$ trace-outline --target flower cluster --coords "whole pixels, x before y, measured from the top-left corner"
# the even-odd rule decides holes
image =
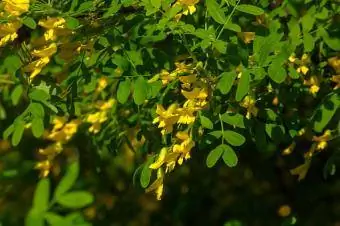
[[[48,176],[52,168],[53,164],[53,160],[61,153],[63,149],[63,145],[65,145],[74,135],[77,131],[80,124],[81,124],[81,120],[77,119],[72,120],[68,122],[66,117],[61,117],[55,116],[52,122],[53,127],[51,131],[45,131],[44,138],[54,142],[46,147],[47,148],[39,149],[38,151],[40,155],[44,156],[44,160],[38,162],[35,167],[36,169],[40,170],[42,178]]]
[[[289,59],[290,62],[297,65],[298,66],[296,70],[298,73],[303,75],[302,80],[303,78],[303,84],[309,87],[309,91],[312,95],[316,95],[319,92],[320,88],[321,78],[320,76],[312,75],[314,74],[309,75],[310,70],[309,65],[311,64],[311,60],[309,55],[307,54],[303,54],[301,58],[302,59],[296,59],[295,56],[290,56]]]
[[[29,10],[29,0],[4,0],[2,4],[3,4],[3,8],[5,12],[0,12],[0,19],[3,19],[9,22],[0,24],[0,47],[1,47],[10,42],[15,40],[18,36],[17,31],[22,26],[21,19],[18,17]]]
[[[162,71],[160,78],[164,84],[168,84],[168,82],[178,78],[181,84],[181,93],[185,98],[184,104],[173,103],[167,108],[160,104],[157,105],[156,112],[157,116],[153,121],[154,124],[158,124],[158,127],[161,128],[161,134],[164,136],[174,132],[174,127],[181,128],[186,124],[185,130],[180,130],[176,129],[175,137],[171,146],[162,148],[155,162],[150,165],[149,168],[157,171],[157,180],[145,191],[156,191],[157,199],[161,199],[163,188],[163,179],[164,171],[163,166],[165,169],[165,173],[171,172],[177,164],[181,165],[183,161],[190,158],[190,151],[195,145],[192,136],[192,126],[196,119],[198,112],[207,106],[207,101],[208,93],[207,84],[201,80],[197,78],[196,69],[190,64],[176,63],[176,69],[172,72]]]

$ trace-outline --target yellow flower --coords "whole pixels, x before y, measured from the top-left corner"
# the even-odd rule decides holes
[[[97,122],[94,123],[90,126],[88,130],[89,130],[89,132],[96,134],[101,130],[101,123]]]
[[[171,74],[167,71],[163,69],[160,73],[159,76],[162,81],[163,86],[164,85],[166,85],[170,82],[174,80],[177,76],[176,74],[172,73]]]
[[[17,33],[11,33],[13,34],[9,34],[4,37],[0,39],[0,47],[4,46],[5,44],[16,39],[18,37]]]
[[[243,107],[247,109],[247,114],[246,116],[249,120],[251,116],[252,115],[256,117],[258,113],[258,109],[255,104],[255,99],[254,99],[250,96],[246,96],[242,102],[240,104],[241,107]]]
[[[196,8],[195,5],[200,1],[198,0],[177,0],[176,4],[178,4],[182,6],[184,8],[183,13],[185,15],[191,14],[189,15],[191,15],[196,12]]]
[[[313,75],[314,76],[311,76],[309,80],[304,80],[304,85],[310,86],[309,91],[311,93],[314,95],[319,91],[320,87],[320,82],[317,76]]]
[[[157,199],[157,200],[161,200],[162,194],[163,194],[164,184],[163,186],[164,174],[162,168],[159,168],[157,171],[157,178],[146,190],[146,192],[150,192],[155,191]]]
[[[107,120],[107,112],[105,111],[101,111],[99,112],[93,113],[88,115],[86,119],[86,122],[88,122],[92,124],[89,128],[89,132],[93,133],[95,134],[99,132],[101,128],[101,124]]]
[[[112,99],[110,99],[107,101],[101,104],[100,103],[99,109],[102,111],[110,110],[114,105],[115,103],[116,105],[116,100],[111,98]]]
[[[293,55],[292,55],[287,59],[292,63],[294,63],[296,61],[296,57]]]
[[[96,91],[99,92],[100,92],[106,88],[108,84],[108,78],[106,77],[101,77],[98,81],[98,85]]]
[[[2,24],[0,24],[0,37],[3,37],[9,34],[12,34],[16,32],[22,25],[19,21],[15,21],[13,22]]]
[[[182,154],[181,155],[178,159],[178,163],[180,166],[183,162],[183,159],[189,159],[190,157],[190,153],[191,149],[195,146],[195,144],[192,140],[192,139],[187,132],[178,132],[176,135],[176,137],[182,142],[179,144],[175,144],[173,148],[173,152]]]
[[[44,66],[48,64],[50,60],[49,57],[44,57],[32,62],[25,67],[24,66],[24,71],[27,72],[31,72],[30,77],[31,80],[39,74]]]
[[[310,93],[315,94],[319,91],[320,87],[316,85],[312,85],[309,90]]]
[[[53,144],[48,146],[47,148],[43,149],[39,149],[39,154],[49,156],[54,156],[58,154],[62,151],[62,144],[61,142],[57,142]]]
[[[340,72],[340,58],[337,56],[333,57],[328,59],[328,64],[334,69],[337,74],[339,74]]]
[[[320,137],[314,136],[312,140],[316,142],[317,142],[316,149],[317,150],[323,150],[327,147],[328,143],[327,143],[330,139],[331,141],[332,135],[331,137],[331,132],[330,130],[326,130],[323,135],[319,136]]]
[[[45,31],[44,35],[45,41],[49,41],[49,40],[53,41],[56,40],[57,36],[56,37],[55,30],[53,29],[47,29],[49,30]]]
[[[3,0],[4,4],[5,4],[4,9],[7,12],[15,16],[18,16],[28,11],[29,7],[29,0]]]
[[[47,29],[60,28],[64,28],[66,22],[64,18],[56,17],[55,18],[47,17],[46,19],[42,19],[37,23],[41,26]]]
[[[52,130],[53,131],[54,131],[58,130],[62,128],[66,122],[67,121],[65,117],[61,117],[57,116],[53,118],[53,122],[52,122],[54,126]]]
[[[294,141],[290,146],[283,150],[282,155],[287,155],[291,154],[296,146],[296,144]]]
[[[66,140],[68,140],[76,133],[81,122],[80,120],[72,120],[72,121],[66,124],[65,125],[62,129],[62,130],[66,135]]]
[[[149,168],[152,169],[157,169],[161,167],[164,163],[166,156],[168,152],[168,148],[164,147],[163,147],[160,152],[157,159],[154,163],[150,164]]]
[[[177,104],[173,104],[169,106],[167,110],[165,110],[163,106],[159,104],[157,106],[156,112],[159,116],[154,119],[153,121],[154,125],[155,123],[159,123],[158,128],[163,128],[161,132],[164,135],[173,131],[173,125],[176,124],[179,118],[179,116],[176,112],[177,106]]]
[[[177,112],[179,115],[178,123],[181,124],[190,124],[194,123],[196,119],[196,115],[193,115],[196,113],[197,109],[192,107],[186,106],[188,107],[179,108],[178,107]]]
[[[57,49],[57,47],[56,43],[51,43],[50,45],[42,49],[37,50],[33,50],[31,54],[34,56],[42,58],[47,57],[49,57],[56,53]]]
[[[50,160],[43,160],[45,161],[41,161],[36,164],[34,168],[40,170],[40,176],[43,177],[47,177],[49,174],[52,167],[52,164]]]
[[[308,73],[309,69],[309,68],[303,65],[303,66],[298,67],[297,70],[298,73],[301,73],[305,75]]]
[[[238,32],[237,34],[239,38],[243,40],[244,42],[244,43],[248,44],[252,42],[255,38],[255,32]]]
[[[334,87],[334,89],[336,89],[340,88],[340,75],[333,75],[331,79],[331,82],[332,80],[335,84],[336,83]]]

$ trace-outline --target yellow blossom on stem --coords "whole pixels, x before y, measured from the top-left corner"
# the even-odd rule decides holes
[[[65,19],[60,17],[56,17],[52,18],[53,17],[46,17],[48,18],[39,20],[38,25],[39,25],[47,29],[60,28],[64,28],[66,23]]]
[[[179,118],[179,116],[177,112],[176,113],[177,108],[177,104],[173,104],[169,106],[167,110],[165,110],[163,106],[159,104],[157,106],[156,113],[159,115],[153,121],[154,125],[155,123],[159,123],[158,128],[163,128],[161,132],[164,135],[173,131],[173,125],[176,124]]]
[[[96,91],[99,92],[100,92],[106,88],[108,84],[108,78],[104,76],[102,77],[98,80],[98,83]]]
[[[242,102],[241,101],[240,106],[246,108],[247,110],[246,118],[250,119],[251,115],[256,116],[257,116],[258,112],[258,109],[255,104],[255,99],[254,99],[250,96],[246,96]]]
[[[164,173],[161,167],[157,171],[157,178],[146,190],[147,194],[149,192],[155,191],[157,200],[161,200],[163,192],[164,187],[163,183],[164,179]]]
[[[56,43],[52,43],[48,46],[45,46],[44,48],[37,50],[36,49],[31,52],[32,55],[38,57],[42,58],[46,57],[50,57],[54,54],[55,54],[57,50],[57,46]]]
[[[195,113],[197,112],[197,108],[189,106],[185,106],[185,107],[176,109],[179,116],[178,123],[181,124],[191,124],[195,122],[196,118],[196,117]]]
[[[37,163],[36,164],[34,168],[40,170],[40,176],[43,177],[47,177],[49,174],[51,170],[52,166],[52,164],[50,160],[43,160],[45,161],[41,161]]]
[[[49,156],[54,156],[58,154],[62,151],[62,144],[61,142],[57,142],[43,149],[40,149],[38,150],[39,154]]]
[[[316,149],[317,150],[323,150],[327,147],[329,139],[330,141],[332,137],[331,135],[331,131],[330,130],[326,130],[323,135],[319,136],[320,137],[315,136],[313,137],[313,141],[317,142]]]
[[[3,0],[4,4],[4,10],[9,13],[15,16],[19,16],[24,13],[28,11],[29,9],[29,0]]]
[[[154,163],[150,164],[149,168],[152,169],[157,169],[159,168],[164,164],[166,156],[168,152],[168,148],[164,147],[163,147],[160,152],[157,159]]]
[[[340,88],[340,74],[338,75],[333,75],[331,79],[332,82],[336,83],[334,87],[334,89],[336,89]]]
[[[31,72],[30,76],[30,80],[34,79],[34,77],[35,77],[40,73],[44,66],[48,64],[50,60],[49,57],[44,57],[32,62],[26,66],[24,67],[24,71],[27,72]]]
[[[9,34],[12,34],[16,32],[22,25],[19,21],[15,21],[8,23],[0,24],[0,37],[3,37]]]
[[[8,43],[8,42],[13,41],[18,37],[17,33],[11,33],[13,34],[9,34],[0,39],[0,47],[1,47]]]
[[[178,132],[176,135],[176,137],[182,142],[179,144],[175,144],[173,148],[173,152],[178,153],[180,153],[180,157],[178,159],[178,164],[180,165],[182,164],[184,159],[186,159],[185,160],[190,158],[190,153],[191,149],[195,146],[195,144],[192,139],[187,132]]]

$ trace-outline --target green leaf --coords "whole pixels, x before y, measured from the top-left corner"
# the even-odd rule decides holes
[[[324,42],[325,42],[327,46],[336,51],[340,51],[340,38],[332,36],[333,37],[329,36],[329,35],[325,29],[323,28],[319,28],[319,33],[322,37]]]
[[[339,94],[335,93],[334,94],[327,98],[321,105],[317,110],[313,117],[314,127],[314,131],[318,132],[322,132],[323,130],[331,120],[335,114],[339,109],[340,105],[340,99]]]
[[[117,94],[117,100],[122,104],[126,103],[129,97],[130,93],[130,80],[127,80],[120,82],[118,87]]]
[[[213,131],[207,134],[214,136],[217,140],[218,139],[222,136],[222,132],[220,131]]]
[[[273,123],[269,123],[265,124],[265,130],[267,134],[274,142],[279,143],[282,141],[285,134],[285,128],[281,125],[280,125]]]
[[[220,5],[215,1],[217,0],[206,0],[206,4],[208,13],[217,23],[224,24],[226,21],[226,17],[224,12]]]
[[[149,185],[151,177],[151,172],[152,172],[150,168],[149,167],[149,166],[152,162],[154,158],[149,158],[147,162],[144,165],[142,169],[140,179],[140,183],[142,187],[142,188],[146,188]]]
[[[35,29],[37,24],[36,23],[33,18],[29,17],[25,17],[23,20],[23,24],[28,27],[32,29]]]
[[[6,57],[3,63],[3,66],[6,68],[8,73],[10,74],[14,74],[22,65],[20,58],[16,55],[10,55]]]
[[[73,17],[66,17],[66,27],[72,30],[76,29],[79,25],[80,24],[78,19],[77,19]]]
[[[140,105],[142,105],[146,99],[147,98],[148,90],[148,84],[144,78],[144,77],[141,76],[137,78],[134,83],[134,88],[133,97],[135,104]]]
[[[12,136],[12,140],[11,138],[12,144],[13,146],[17,146],[19,143],[22,137],[24,132],[24,128],[25,124],[24,121],[20,120],[14,123],[14,130]]]
[[[64,217],[61,216],[55,213],[51,212],[46,212],[48,213],[45,213],[44,217],[46,221],[47,221],[49,225],[54,226],[63,225],[64,221]]]
[[[200,118],[201,124],[204,128],[211,129],[213,129],[213,124],[210,119],[206,117],[201,114],[200,113]]]
[[[79,162],[77,161],[73,161],[69,166],[67,171],[65,175],[61,180],[56,188],[54,195],[55,198],[57,199],[65,193],[70,190],[75,183],[78,177],[79,173]]]
[[[206,162],[207,167],[211,168],[212,167],[215,165],[222,155],[224,150],[223,146],[222,144],[218,146],[214,149],[210,151],[207,157]]]
[[[301,76],[299,74],[294,67],[290,65],[288,69],[289,73],[289,76],[293,79],[297,79]]]
[[[303,40],[304,48],[304,52],[311,52],[314,48],[315,42],[313,36],[308,33],[304,33]]]
[[[55,113],[57,114],[58,113],[58,109],[53,105],[49,102],[47,101],[42,100],[41,102],[47,107]]]
[[[39,181],[35,190],[33,200],[33,209],[38,212],[43,212],[47,211],[49,206],[50,190],[50,182],[48,178],[44,178]]]
[[[241,27],[237,24],[233,24],[235,23],[228,22],[228,23],[224,25],[224,28],[229,30],[237,32],[241,32]]]
[[[229,93],[232,87],[237,76],[236,72],[232,71],[233,72],[224,72],[219,76],[221,77],[218,82],[216,88],[220,90],[221,93],[225,95]]]
[[[236,7],[236,10],[246,13],[258,16],[259,15],[260,15],[264,14],[264,10],[260,8],[253,5],[245,4],[241,4]]]
[[[33,102],[33,103],[30,104],[28,108],[29,108],[30,113],[36,118],[44,118],[45,114],[45,112],[42,104]]]
[[[161,0],[150,0],[151,3],[153,7],[157,8],[158,10],[161,6]]]
[[[154,81],[156,82],[149,83],[148,86],[148,98],[154,98],[158,96],[159,95],[162,88],[162,81]]]
[[[224,150],[222,157],[222,158],[226,165],[230,167],[234,167],[236,166],[238,162],[238,158],[234,150],[229,145],[225,145]]]
[[[117,1],[111,1],[111,4],[108,10],[104,13],[103,18],[107,18],[114,15],[118,12],[121,7],[121,3],[120,5]]]
[[[11,94],[11,99],[14,106],[16,106],[18,103],[22,95],[23,91],[23,86],[21,85],[17,85],[14,89]]]
[[[236,92],[236,101],[241,101],[245,95],[249,92],[250,82],[250,75],[248,70],[243,70],[242,72],[241,79],[240,77]]]
[[[304,33],[307,33],[312,29],[315,22],[315,16],[310,14],[311,13],[308,13],[302,17],[301,21],[302,25],[302,29]]]
[[[28,213],[25,219],[25,226],[45,226],[44,221],[44,212],[37,212],[35,209],[31,209]]]
[[[227,113],[222,114],[221,117],[222,121],[231,125],[241,128],[245,128],[245,122],[244,116],[238,113],[234,114],[230,113],[225,112]]]
[[[3,133],[3,139],[7,140],[10,135],[14,132],[15,128],[14,124],[11,124]]]
[[[225,41],[219,40],[217,40],[213,42],[213,45],[215,49],[219,52],[223,54],[225,54],[227,49],[227,45]]]
[[[280,65],[273,63],[269,66],[268,70],[268,74],[271,79],[275,82],[277,83],[281,83],[285,81],[287,74],[284,68]]]
[[[245,141],[245,137],[242,135],[236,132],[229,130],[225,131],[224,130],[223,136],[226,141],[230,144],[234,146],[241,146]]]
[[[42,136],[44,131],[44,123],[42,118],[33,118],[31,128],[32,128],[32,132],[34,136],[34,137],[38,138]]]
[[[93,1],[88,1],[81,3],[79,7],[76,11],[80,13],[81,12],[83,12],[88,11],[93,8]]]
[[[61,196],[57,198],[57,202],[64,207],[69,208],[75,209],[78,208],[82,208],[90,204],[94,201],[94,198],[92,194],[88,192],[84,191],[74,191],[76,192],[71,192],[64,194]]]
[[[50,99],[50,94],[45,91],[41,89],[33,89],[33,91],[29,93],[29,97],[33,100],[38,101],[46,101]]]

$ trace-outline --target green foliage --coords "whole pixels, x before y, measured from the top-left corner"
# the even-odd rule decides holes
[[[154,0],[85,1],[68,0],[64,1],[31,1],[27,3],[18,2],[18,7],[9,6],[7,1],[0,2],[0,129],[2,136],[0,142],[0,177],[6,184],[0,190],[6,192],[27,182],[27,188],[35,187],[35,193],[29,196],[33,201],[29,212],[18,214],[18,222],[26,215],[25,224],[30,226],[55,225],[90,225],[83,216],[86,211],[100,225],[113,204],[125,199],[118,196],[118,200],[97,204],[92,193],[122,192],[125,188],[123,177],[131,176],[146,191],[155,192],[158,199],[175,194],[167,188],[168,178],[177,173],[190,172],[202,163],[202,155],[207,167],[230,172],[239,164],[245,179],[251,181],[257,176],[256,172],[272,162],[272,167],[281,167],[285,178],[308,178],[307,170],[311,167],[313,172],[320,168],[327,176],[335,175],[339,149],[339,111],[340,35],[339,20],[340,8],[336,1],[208,0],[204,1]],[[294,225],[296,220],[291,214],[282,225]],[[36,177],[34,170],[39,170],[43,178],[35,185]],[[243,225],[243,221],[231,220],[224,225]],[[182,198],[189,189],[185,184],[180,186]],[[153,212],[155,207],[147,207],[143,199],[139,199],[140,205]],[[184,200],[181,208],[189,207],[192,200]],[[254,194],[273,186],[261,185]],[[282,219],[267,224],[281,225]],[[178,210],[174,211],[180,217],[185,214]],[[217,165],[221,157],[225,165]],[[144,221],[154,225],[165,223]],[[173,222],[179,225],[187,225],[182,222]],[[66,168],[65,176],[59,178]],[[105,182],[118,184],[108,186]],[[290,181],[288,187],[296,185]]]

